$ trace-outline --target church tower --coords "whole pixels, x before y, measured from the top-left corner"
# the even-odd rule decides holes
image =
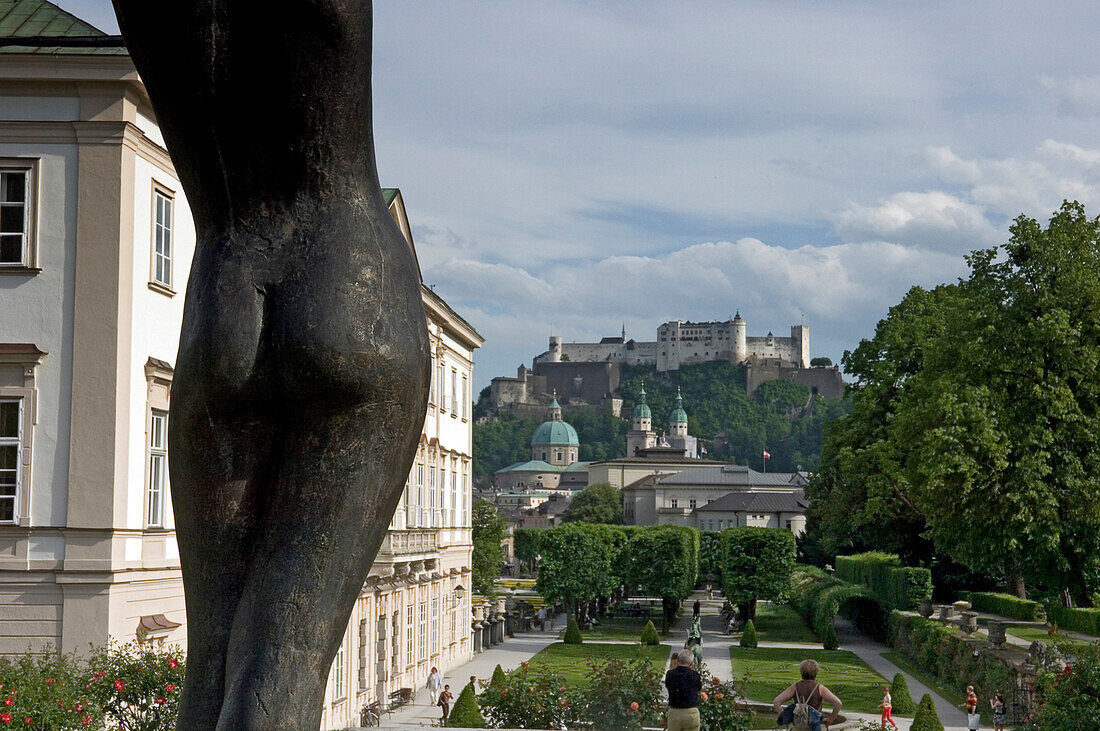
[[[657,435],[652,429],[652,412],[646,401],[646,395],[643,382],[639,396],[639,400],[633,411],[633,429],[626,435],[627,449],[627,457],[634,457],[638,450],[655,447],[657,443]]]
[[[669,446],[682,449],[685,457],[697,458],[697,439],[688,434],[688,418],[686,412],[683,408],[683,400],[679,388],[676,399],[676,405],[670,417],[668,434],[667,439]]]
[[[575,427],[562,420],[562,410],[554,392],[554,397],[549,407],[549,419],[541,424],[535,431],[532,438],[532,460],[543,461],[555,466],[568,466],[578,460],[579,440]]]

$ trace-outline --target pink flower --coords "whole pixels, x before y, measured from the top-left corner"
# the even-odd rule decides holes
[[[74,706],[74,710],[75,712],[79,712],[83,710],[83,706],[80,702],[76,702]]]
[[[115,680],[113,684],[115,689],[119,691],[123,690],[125,686],[124,682],[120,680]]]
[[[92,717],[89,715],[84,715],[81,720],[82,725],[86,726],[90,725],[92,721]]]
[[[10,697],[6,697],[4,701],[4,704],[9,706],[13,704],[14,700]]]
[[[49,685],[53,685],[55,682],[56,681],[52,678],[47,678],[45,682]]]
[[[26,717],[25,719],[25,723],[29,725],[33,724],[34,722],[32,718],[30,717]]]
[[[12,717],[10,713],[4,713],[0,715],[0,722],[3,722],[5,724],[10,724]]]
[[[169,684],[165,686],[166,693],[167,692],[173,692],[176,688],[175,684]]]
[[[166,702],[166,698],[162,697],[155,697],[155,702],[162,705]]]
[[[708,696],[707,693],[703,692],[700,694],[700,698],[705,701],[708,700]]]
[[[174,669],[178,667],[179,663],[175,658],[169,657],[167,661],[170,668]]]
[[[639,709],[639,705],[637,701],[635,701],[630,704],[630,709],[634,711],[636,711]]]

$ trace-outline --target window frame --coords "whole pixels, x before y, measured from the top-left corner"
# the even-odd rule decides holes
[[[457,419],[459,415],[458,392],[457,368],[451,367],[451,417]]]
[[[151,189],[150,250],[150,269],[148,287],[153,290],[171,297],[176,294],[173,283],[174,278],[173,255],[174,236],[175,191],[154,179]],[[161,199],[168,202],[168,223],[165,227],[158,219],[158,205]],[[167,256],[157,250],[158,234],[158,227],[163,228],[167,235]],[[158,257],[166,259],[167,282],[157,278],[157,274]]]
[[[33,489],[33,446],[38,417],[37,366],[49,355],[32,343],[0,343],[0,381],[8,384],[0,386],[0,399],[21,401],[19,416],[19,442],[17,464],[17,481],[12,520],[0,522],[4,526],[21,525],[29,522],[30,504],[30,495]]]
[[[164,529],[166,525],[166,513],[165,506],[169,485],[167,433],[168,427],[168,411],[157,408],[150,408],[147,429],[146,447],[147,465],[147,474],[145,496],[145,528],[150,529]],[[153,442],[159,433],[159,445]],[[154,478],[158,483],[154,491]]]
[[[416,606],[413,600],[409,600],[406,605],[406,645],[405,649],[406,661],[406,668],[411,668],[415,663],[414,611]]]
[[[26,407],[24,398],[19,396],[0,396],[0,404],[9,403],[16,403],[16,427],[15,434],[11,436],[0,435],[0,447],[15,447],[15,460],[14,467],[4,469],[11,471],[14,475],[14,488],[11,495],[0,495],[0,501],[11,501],[11,519],[0,519],[0,525],[17,525],[19,521],[20,507],[20,502],[22,494],[24,445],[24,411]]]
[[[418,635],[419,647],[418,660],[422,662],[428,659],[428,601],[424,599],[419,602],[419,622]]]
[[[26,175],[23,206],[23,239],[20,259],[18,262],[0,263],[0,274],[33,274],[41,271],[38,242],[40,158],[20,157],[0,157],[0,173],[9,172],[21,172]]]
[[[469,377],[463,372],[461,379],[461,418],[463,422],[468,421],[469,413],[469,409],[471,397],[469,389]]]
[[[332,663],[332,704],[335,705],[345,700],[347,696],[346,669],[346,657],[345,644],[342,639]]]

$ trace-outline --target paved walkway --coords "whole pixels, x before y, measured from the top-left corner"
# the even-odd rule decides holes
[[[506,672],[514,669],[547,646],[558,641],[558,631],[548,631],[542,632],[517,633],[514,638],[508,638],[503,642],[475,656],[470,662],[449,671],[444,677],[444,683],[449,684],[456,700],[462,688],[469,682],[470,675],[488,681],[498,663]],[[411,726],[428,726],[439,725],[441,709],[431,705],[427,688],[418,688],[415,693],[413,701],[389,714],[383,714],[382,727]],[[555,626],[560,628],[566,619],[563,614]]]

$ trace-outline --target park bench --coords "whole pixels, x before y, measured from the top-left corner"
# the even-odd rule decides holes
[[[388,697],[389,701],[388,709],[391,711],[412,701],[412,689],[407,687],[396,690],[390,693]]]

